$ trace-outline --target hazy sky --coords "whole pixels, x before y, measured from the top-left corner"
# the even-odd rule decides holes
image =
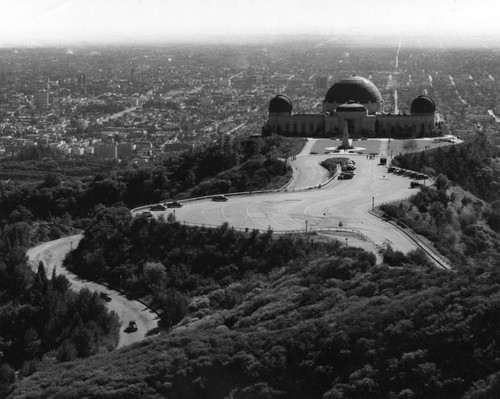
[[[233,37],[248,34],[257,35],[306,33],[335,34],[364,33],[374,34],[459,35],[470,36],[500,34],[500,2],[495,0],[322,0],[1,0],[0,44],[18,44],[39,43],[43,44],[124,42],[131,41],[164,41],[187,38],[205,38],[213,36]]]

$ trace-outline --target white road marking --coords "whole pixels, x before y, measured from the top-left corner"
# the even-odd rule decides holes
[[[215,221],[206,215],[205,210],[206,209],[202,209],[201,212],[202,214],[205,218],[206,219],[210,222],[214,224],[219,224],[217,223],[219,222]]]
[[[222,205],[224,206],[220,209],[221,211],[222,216],[230,223],[231,223],[231,219],[228,218],[225,213],[224,210],[226,206],[227,205]]]
[[[259,202],[254,202],[252,203],[246,207],[246,212],[249,218],[255,222],[256,223],[262,226],[266,227],[265,224],[263,224],[260,222],[250,214],[250,208],[255,205],[261,203]]]

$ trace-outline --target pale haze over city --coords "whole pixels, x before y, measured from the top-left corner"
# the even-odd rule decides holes
[[[280,0],[213,0],[209,1],[193,0],[174,1],[149,0],[20,0],[3,4],[0,28],[0,44],[4,46],[17,45],[84,44],[159,42],[182,40],[233,40],[248,36],[264,36],[290,34],[363,35],[383,35],[464,37],[473,40],[478,36],[498,36],[500,31],[497,19],[499,3],[493,0],[468,1],[464,0],[427,0],[408,2],[389,0],[374,1]]]

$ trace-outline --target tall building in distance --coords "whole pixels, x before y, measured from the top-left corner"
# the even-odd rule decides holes
[[[87,77],[86,76],[84,73],[80,73],[77,77],[77,84],[84,94],[86,94]]]
[[[288,136],[306,136],[321,137],[340,136],[346,125],[350,137],[388,137],[397,138],[424,137],[438,135],[435,131],[435,113],[436,107],[433,99],[425,95],[421,95],[414,99],[411,105],[410,115],[390,114],[384,112],[384,102],[379,90],[372,82],[365,78],[354,75],[336,82],[328,90],[322,105],[322,113],[313,114],[293,113],[293,102],[287,95],[279,94],[269,102],[267,127],[272,132]]]
[[[77,79],[77,83],[79,87],[85,87],[86,85],[86,75],[83,73],[82,73],[78,75]]]

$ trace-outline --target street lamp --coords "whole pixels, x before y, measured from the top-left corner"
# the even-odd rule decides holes
[[[345,238],[346,242],[346,248],[348,248],[348,238],[347,237]]]

